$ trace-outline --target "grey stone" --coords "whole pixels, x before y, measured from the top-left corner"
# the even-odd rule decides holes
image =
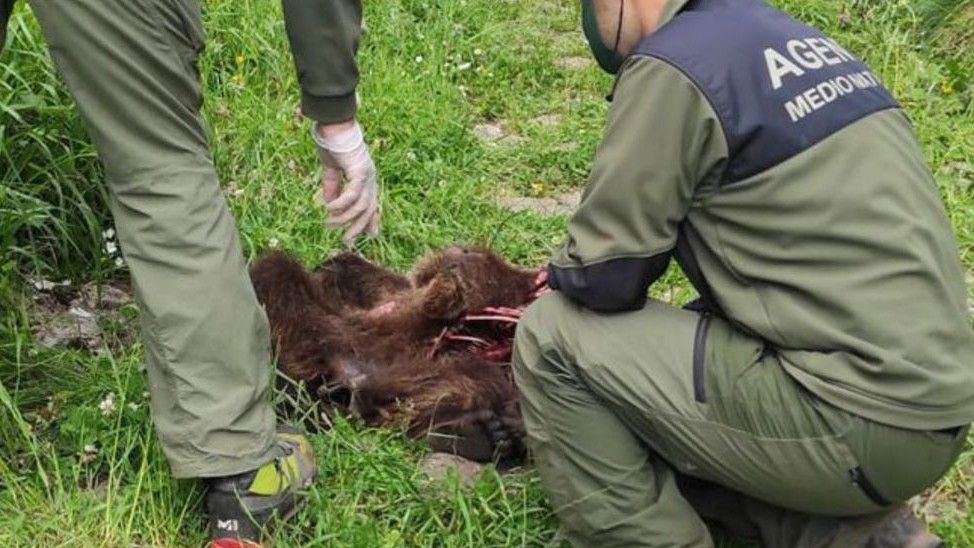
[[[132,303],[133,299],[128,290],[117,285],[107,284],[99,285],[93,282],[89,282],[81,287],[77,298],[72,302],[72,306],[80,306],[102,310],[116,310],[128,304]]]
[[[106,349],[106,334],[100,325],[103,320],[112,321],[114,337],[126,338],[134,333],[134,327],[119,310],[133,301],[130,291],[122,285],[87,283],[79,287],[64,283],[54,284],[41,282],[33,284],[37,291],[31,313],[31,332],[39,346],[49,348],[67,348],[100,352]]]
[[[428,478],[434,481],[441,481],[448,477],[451,470],[455,471],[461,484],[469,486],[473,484],[485,468],[483,464],[465,459],[456,455],[445,453],[431,453],[423,458],[419,465]]]
[[[50,348],[64,348],[83,349],[94,351],[102,347],[102,330],[98,324],[96,316],[90,311],[77,307],[73,307],[69,310],[57,313],[45,319],[34,328],[34,336],[39,346]]]

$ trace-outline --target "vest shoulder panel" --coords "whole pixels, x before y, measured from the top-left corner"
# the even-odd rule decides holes
[[[696,0],[656,32],[641,41],[633,54],[658,58],[674,66],[692,80],[710,102],[722,124],[729,150],[729,160],[721,184],[729,184],[749,178],[793,157],[847,126],[873,113],[898,106],[889,92],[863,63],[822,33],[757,0]]]

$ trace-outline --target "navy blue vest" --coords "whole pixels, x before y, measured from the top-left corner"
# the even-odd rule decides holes
[[[730,184],[751,177],[791,158],[859,119],[881,110],[898,107],[895,100],[863,63],[818,31],[757,0],[695,0],[657,31],[641,41],[633,54],[659,58],[683,72],[706,96],[721,122],[729,149],[729,161],[722,184]]]

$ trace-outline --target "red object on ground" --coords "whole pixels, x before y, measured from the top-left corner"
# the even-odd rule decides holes
[[[256,542],[252,541],[233,538],[219,538],[217,539],[212,539],[209,545],[209,548],[262,548],[262,545]]]

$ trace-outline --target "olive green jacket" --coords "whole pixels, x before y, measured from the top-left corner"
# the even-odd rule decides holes
[[[287,32],[291,45],[302,93],[302,109],[305,115],[322,122],[336,122],[354,118],[356,113],[356,101],[355,92],[358,80],[358,73],[355,56],[361,31],[362,9],[362,0],[282,0]],[[6,26],[16,0],[0,0],[0,49],[2,51],[6,36]]]
[[[355,58],[362,26],[362,0],[283,0],[286,27],[296,65],[302,93],[302,109],[307,116],[322,122],[343,121],[354,117],[356,112],[356,101],[355,92],[358,80],[358,72]]]
[[[906,428],[935,429],[968,424],[974,417],[974,340],[967,311],[964,277],[950,223],[907,116],[869,70],[842,47],[810,28],[754,0],[711,0],[691,4],[644,41],[624,65],[617,81],[607,127],[579,207],[570,220],[567,239],[549,263],[549,284],[590,309],[613,313],[643,307],[647,289],[675,258],[715,313],[725,317],[742,331],[767,341],[768,351],[778,353],[788,373],[813,393],[838,407],[876,421]]]

